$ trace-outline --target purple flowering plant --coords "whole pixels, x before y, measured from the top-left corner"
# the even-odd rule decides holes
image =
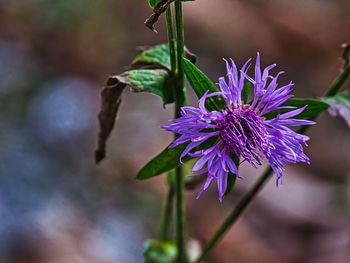
[[[260,64],[260,56],[258,52],[255,65],[255,75],[252,79],[247,73],[250,66],[250,58],[239,71],[233,60],[226,62],[227,76],[218,78],[220,91],[212,93],[205,92],[198,102],[199,108],[187,106],[181,108],[181,117],[172,120],[173,124],[162,126],[166,130],[182,135],[169,146],[170,149],[186,142],[190,142],[181,155],[180,159],[186,155],[200,158],[193,167],[191,172],[199,172],[193,175],[207,174],[207,179],[198,195],[208,188],[211,182],[216,179],[221,202],[226,190],[229,171],[239,177],[238,164],[234,163],[232,155],[239,157],[241,163],[246,161],[255,167],[262,165],[263,160],[267,160],[275,173],[277,185],[281,182],[285,163],[309,162],[309,158],[304,154],[302,144],[306,145],[306,141],[310,140],[308,136],[299,134],[288,127],[314,124],[314,121],[293,118],[305,110],[307,105],[300,108],[281,105],[291,97],[293,82],[278,88],[278,76],[284,72],[280,72],[275,76],[270,75],[269,71],[276,66],[275,64],[268,66],[262,72]],[[208,111],[204,104],[210,96],[219,96],[225,99],[225,103],[219,111]],[[249,81],[254,87],[252,103],[248,104],[242,97],[245,79]],[[191,152],[195,147],[212,137],[217,137],[217,142],[209,148]],[[291,107],[292,110],[270,119],[264,117],[266,113]]]
[[[161,225],[160,238],[146,241],[143,256],[143,262],[165,263],[169,262],[184,263],[199,263],[204,260],[242,213],[274,172],[277,185],[281,184],[286,163],[309,162],[309,158],[304,152],[303,147],[310,138],[303,133],[314,123],[315,118],[329,107],[332,114],[339,114],[349,122],[350,108],[350,91],[336,95],[350,75],[350,64],[348,58],[344,58],[346,62],[342,71],[321,99],[294,98],[292,94],[294,83],[278,84],[279,76],[285,72],[274,72],[275,64],[262,68],[258,52],[254,64],[251,59],[247,60],[241,68],[237,67],[233,60],[226,61],[226,74],[218,80],[217,86],[195,65],[196,57],[184,47],[184,33],[182,13],[182,2],[191,0],[148,0],[153,12],[144,24],[155,32],[154,26],[163,13],[166,13],[168,43],[144,48],[132,62],[129,70],[121,74],[109,77],[105,86],[101,93],[102,103],[99,115],[100,129],[95,159],[98,164],[105,156],[106,142],[114,126],[123,90],[127,87],[136,92],[147,91],[161,97],[165,105],[174,103],[175,112],[170,124],[166,124],[161,128],[174,133],[174,140],[165,149],[146,164],[137,174],[137,179],[144,180],[166,173],[168,185]],[[236,178],[244,177],[239,171],[239,167],[244,161],[257,168],[265,162],[269,165],[250,190],[241,197],[236,206],[194,260],[189,260],[186,243],[184,191],[187,178],[191,181],[194,177],[206,179],[198,193],[197,198],[216,180],[220,201],[234,189]],[[198,98],[198,107],[186,106],[185,77]],[[191,169],[192,173],[185,174],[182,165],[191,160],[195,161]],[[172,4],[176,12],[173,17]],[[173,223],[175,232],[171,232]]]

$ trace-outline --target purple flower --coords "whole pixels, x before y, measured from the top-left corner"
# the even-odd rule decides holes
[[[186,106],[181,108],[181,117],[173,120],[173,124],[162,126],[166,130],[182,135],[172,143],[171,148],[183,143],[190,142],[179,159],[181,160],[186,154],[195,157],[200,157],[193,167],[191,172],[198,172],[192,176],[207,173],[207,179],[197,197],[205,190],[215,178],[217,182],[220,202],[227,188],[227,179],[229,172],[235,174],[239,177],[238,169],[231,157],[233,154],[240,158],[241,162],[246,161],[256,168],[266,159],[276,175],[276,184],[281,183],[285,163],[309,162],[309,158],[304,153],[301,143],[305,144],[309,137],[297,133],[286,126],[314,125],[312,121],[292,118],[304,110],[306,106],[283,114],[278,114],[276,118],[267,120],[263,117],[266,113],[276,110],[295,107],[281,106],[287,99],[291,98],[292,82],[277,89],[277,78],[284,72],[280,72],[275,76],[270,75],[269,71],[276,66],[275,64],[268,66],[262,72],[260,66],[260,58],[258,52],[255,67],[255,78],[249,77],[247,73],[250,66],[250,58],[239,71],[232,59],[231,64],[226,61],[227,72],[226,77],[219,77],[219,92],[208,94],[208,90],[199,100],[199,108]],[[222,96],[227,104],[219,111],[208,112],[205,106],[206,99],[212,96]],[[245,79],[252,83],[254,96],[250,105],[241,98]],[[216,137],[216,142],[211,148],[190,152],[195,148],[211,137]]]

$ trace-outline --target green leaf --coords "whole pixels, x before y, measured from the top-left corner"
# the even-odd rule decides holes
[[[237,179],[237,175],[230,172],[228,174],[227,183],[227,187],[224,196],[225,196],[229,195],[232,191],[235,185],[236,179]],[[238,157],[232,153],[231,152],[231,156],[238,169],[239,165],[239,161],[240,161]]]
[[[227,186],[224,196],[228,196],[232,191],[235,185],[235,184],[237,177],[236,175],[230,172],[228,174],[227,182]]]
[[[151,8],[155,8],[156,6],[162,2],[167,2],[163,0],[149,0],[149,6],[150,4]],[[185,2],[186,1],[196,1],[194,0],[181,0]]]
[[[113,128],[121,100],[121,96],[123,91],[126,86],[130,86],[134,92],[142,92],[146,91],[154,94],[160,96],[165,104],[172,103],[174,102],[173,90],[173,75],[170,71],[170,54],[168,44],[161,44],[154,46],[141,48],[141,52],[132,62],[130,70],[118,75],[109,77],[106,85],[101,92],[101,109],[99,115],[100,130],[98,137],[98,146],[95,152],[95,159],[96,163],[100,162],[105,156],[106,142]],[[194,62],[197,57],[185,48],[185,54],[187,58]]]
[[[293,106],[299,108],[304,107],[302,106],[308,105],[304,110],[303,112],[296,116],[296,117],[301,118],[312,118],[316,116],[319,113],[326,110],[329,106],[329,104],[321,100],[317,99],[311,99],[295,98],[291,98],[286,101],[286,102],[281,105],[286,106]],[[282,109],[270,112],[263,115],[265,118],[270,119],[275,118],[278,114],[282,114],[293,110],[295,109]]]
[[[149,4],[151,7],[152,8],[153,8],[163,0],[149,0]]]
[[[346,122],[350,129],[350,90],[347,90],[335,96],[331,97],[323,97],[323,100],[329,103],[330,107],[328,111],[333,117],[337,116],[341,116]]]
[[[148,179],[166,172],[170,170],[175,168],[180,165],[179,160],[182,153],[190,142],[188,142],[179,145],[173,148],[168,149],[167,147],[160,153],[145,165],[138,173],[136,177],[139,180],[143,180]],[[194,151],[211,147],[217,140],[216,138],[212,137],[194,149]],[[186,155],[181,161],[186,162],[194,158],[190,156]]]
[[[170,59],[170,52],[168,44],[161,44],[153,46],[137,47],[141,52],[137,56],[132,62],[131,65],[132,68],[149,67],[153,68],[159,66],[166,69],[170,71],[171,70]],[[195,54],[191,53],[186,47],[185,50],[185,56],[194,64],[197,58]],[[174,44],[176,49],[176,41]]]
[[[176,245],[174,241],[167,241],[151,240],[147,240],[144,247],[143,254],[143,263],[167,263],[172,262],[176,259],[177,253],[177,249]]]
[[[209,90],[209,93],[218,92],[219,90],[213,82],[200,70],[189,60],[184,58],[183,61],[184,71],[187,79],[192,88],[195,92],[198,98],[202,97],[205,92]],[[224,104],[223,100],[215,96],[206,99],[206,107],[211,111],[215,110],[219,112]]]
[[[147,91],[162,97],[164,103],[170,103],[174,102],[173,94],[169,77],[169,72],[164,69],[140,69],[138,70],[131,70],[118,75],[109,77],[105,86],[101,92],[101,109],[98,116],[100,125],[100,130],[98,136],[98,146],[95,152],[95,159],[96,163],[100,162],[105,156],[106,142],[113,128],[121,100],[122,93],[125,87],[128,86],[135,92],[142,92]]]
[[[251,83],[249,82],[245,82],[244,85],[242,92],[242,97],[245,104],[249,103],[248,102],[249,95],[251,86]]]
[[[156,46],[148,47],[140,47],[141,52],[132,62],[132,67],[139,66],[137,65],[154,64],[158,64],[170,70],[170,60],[169,45],[167,44],[161,44]]]
[[[145,69],[138,70],[131,70],[120,75],[118,80],[130,86],[134,92],[142,92],[147,91],[159,96],[162,98],[165,104],[173,103],[174,101],[172,86],[170,83],[170,79],[168,78],[169,74],[166,70],[158,69],[151,69],[153,70]]]
[[[170,149],[167,147],[160,153],[144,166],[138,173],[136,178],[140,180],[144,180],[158,175],[168,171],[174,168],[179,165],[182,165],[179,163],[179,159],[181,155],[181,154],[189,143],[184,143]],[[187,156],[182,160],[184,161],[188,160],[188,156]]]

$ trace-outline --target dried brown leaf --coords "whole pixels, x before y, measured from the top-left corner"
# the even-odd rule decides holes
[[[165,12],[166,11],[168,7],[174,0],[163,0],[153,9],[153,13],[149,18],[148,17],[144,23],[146,26],[154,32],[157,33],[157,32],[154,27],[154,25],[158,20],[161,14]]]
[[[110,77],[107,81],[106,86],[102,89],[101,94],[101,109],[98,115],[100,130],[98,136],[98,144],[97,148],[95,152],[95,162],[98,163],[105,157],[105,151],[107,138],[108,138],[114,126],[115,121],[116,117],[121,101],[121,95],[123,91],[127,84],[122,83],[116,78]]]

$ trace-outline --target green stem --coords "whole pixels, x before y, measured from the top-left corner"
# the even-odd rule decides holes
[[[177,167],[175,170],[175,181],[176,203],[176,239],[178,251],[177,263],[186,263],[187,261],[186,251],[185,236],[185,220],[184,197],[184,182],[182,172],[182,167]]]
[[[202,254],[198,258],[194,263],[199,263],[204,260],[211,251],[214,248],[243,212],[248,205],[253,199],[263,186],[270,177],[272,173],[271,167],[268,167],[264,172],[251,189],[243,196],[234,209],[219,228],[212,238],[210,240],[203,250]],[[339,91],[342,86],[350,76],[350,62],[340,74],[333,83],[329,89],[325,94],[325,96],[333,96]],[[297,132],[301,134],[306,132],[310,126],[306,125],[299,128]],[[311,119],[314,120],[320,114],[318,113]]]
[[[169,50],[171,66],[171,71],[175,74],[177,62],[175,46],[175,41],[173,25],[173,20],[171,8],[171,5],[169,5],[168,9],[167,7],[166,15],[167,29],[169,46]]]
[[[166,241],[170,239],[170,227],[171,219],[173,208],[174,191],[174,187],[172,186],[170,186],[168,190],[168,193],[165,202],[164,211],[162,216],[161,231],[161,239],[164,241]]]
[[[184,56],[184,31],[183,22],[182,7],[182,3],[180,0],[176,0],[175,3],[175,19],[176,25],[177,47],[177,64],[176,79],[175,100],[175,108],[177,113],[176,117],[180,117],[180,109],[185,103],[184,77],[184,72],[183,65],[182,61]]]
[[[326,92],[324,96],[332,96],[336,95],[348,78],[350,74],[350,63],[348,63],[345,67],[341,73],[335,80],[328,91]]]
[[[171,218],[173,210],[174,192],[174,187],[172,183],[169,187],[166,199],[162,216],[161,227],[161,239],[164,241],[169,240],[170,236],[170,230]],[[173,78],[175,75],[177,62],[175,46],[175,40],[173,22],[172,13],[170,4],[166,11],[166,16],[167,30],[169,46],[169,51],[172,76]]]
[[[175,0],[175,19],[176,25],[177,47],[177,69],[175,73],[176,80],[175,95],[175,118],[180,117],[180,108],[184,105],[185,101],[184,84],[184,73],[183,68],[182,59],[184,55],[184,33],[182,11],[182,4],[180,0]],[[185,234],[185,216],[184,193],[184,179],[181,166],[180,166],[175,169],[175,183],[176,205],[176,235],[178,254],[177,259],[177,263],[186,263],[187,261],[186,251]]]
[[[241,214],[250,202],[259,191],[264,184],[265,184],[270,175],[273,170],[269,167],[249,191],[243,197],[238,203],[234,209],[226,219],[214,235],[210,240],[203,250],[202,254],[200,256],[194,263],[199,263],[206,258],[206,257],[211,251],[218,243]]]

